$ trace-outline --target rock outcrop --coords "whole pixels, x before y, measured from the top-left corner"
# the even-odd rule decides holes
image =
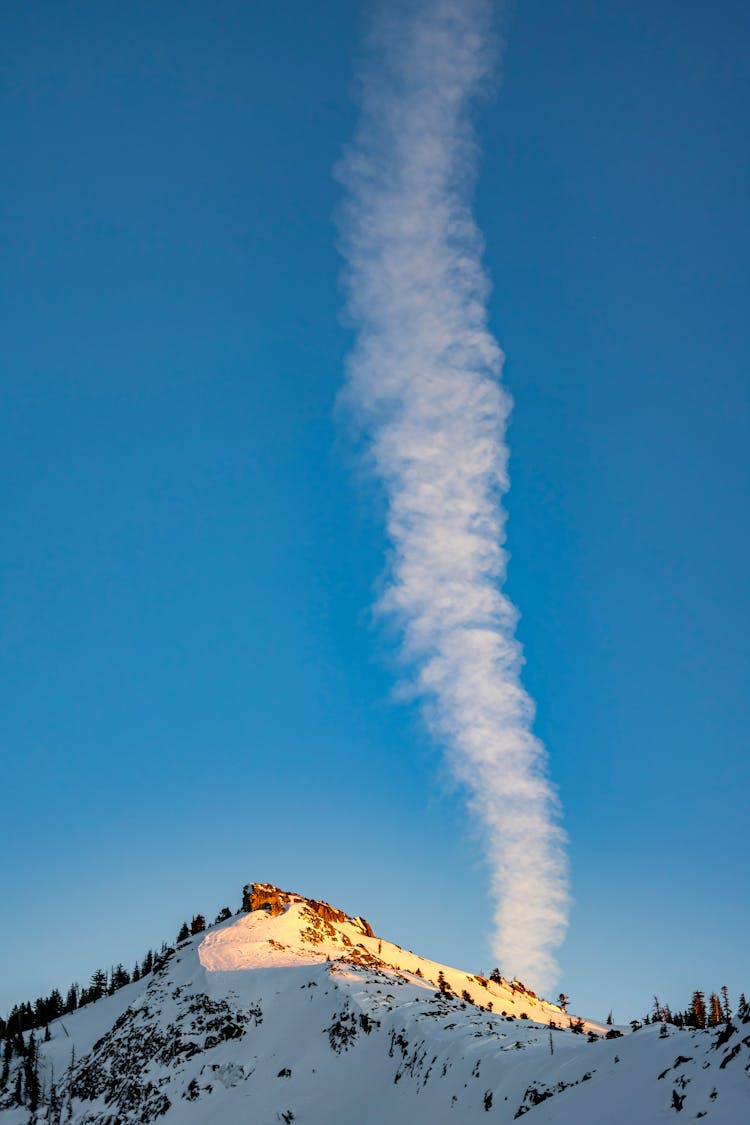
[[[299,900],[298,896],[293,896],[270,884],[256,883],[249,883],[243,888],[242,911],[247,912],[263,909],[272,916],[283,914],[286,905],[294,899]]]
[[[281,915],[290,903],[305,903],[310,910],[325,922],[341,924],[347,922],[353,923],[365,936],[374,937],[373,929],[366,920],[359,916],[351,917],[343,911],[332,906],[327,902],[304,898],[300,895],[284,891],[272,884],[258,883],[248,883],[243,889],[242,912],[250,912],[263,909],[271,916]]]

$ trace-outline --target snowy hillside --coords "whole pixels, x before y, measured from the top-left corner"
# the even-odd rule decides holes
[[[0,1092],[0,1125],[25,1125],[30,1122],[127,1123],[159,1121],[189,1125],[230,1122],[390,1125],[512,1121],[530,1112],[532,1122],[619,1124],[703,1117],[717,1125],[750,1123],[750,1023],[725,1024],[710,1031],[649,1028],[606,1040],[603,1026],[584,1020],[575,1033],[562,1010],[509,981],[493,982],[425,959],[375,936],[366,920],[260,883],[246,887],[243,912],[181,943],[160,966],[143,978],[52,1023],[49,1041],[39,1043],[37,1066],[43,1093],[37,1113],[16,1104],[23,1092],[22,1061],[11,1056]]]

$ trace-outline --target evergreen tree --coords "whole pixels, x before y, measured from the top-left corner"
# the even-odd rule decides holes
[[[191,921],[190,932],[193,936],[206,930],[206,923],[205,916],[201,914],[198,914],[193,916]]]
[[[130,975],[120,962],[112,971],[111,986],[112,992],[116,991],[130,983]]]
[[[731,1016],[731,1008],[729,1000],[728,989],[726,985],[721,987],[722,1006],[722,1010],[724,1021],[729,1023]]]
[[[184,921],[181,926],[177,936],[177,942],[180,943],[188,939],[190,935],[190,929],[188,926],[187,922]]]
[[[23,1065],[24,1085],[24,1095],[25,1103],[32,1113],[36,1112],[39,1104],[40,1086],[38,1072],[38,1062],[35,1037],[32,1031],[27,1044],[25,1057]]]
[[[73,1074],[76,1062],[75,1045],[71,1047],[71,1057],[67,1072],[67,1103],[65,1119],[68,1122],[72,1121],[73,1113],[72,1101],[73,1095]]]
[[[218,924],[228,920],[233,916],[229,907],[225,905],[220,911],[217,915],[214,924]]]
[[[106,995],[108,988],[108,980],[106,972],[102,969],[98,969],[92,974],[88,991],[87,990],[88,1002],[95,1001]]]
[[[61,1106],[55,1085],[54,1078],[54,1067],[51,1067],[50,1084],[50,1090],[48,1102],[48,1110],[47,1119],[49,1122],[56,1123],[60,1121]]]
[[[495,983],[501,984],[502,979],[501,974],[499,968],[495,967],[491,971],[489,979]]]
[[[4,1086],[8,1081],[10,1064],[13,1054],[13,1039],[8,1035],[5,1039],[3,1047],[3,1058],[2,1069],[0,1079],[0,1086]]]
[[[56,1019],[64,1013],[64,1001],[61,992],[56,988],[52,990],[49,998],[50,1010],[50,1019]]]
[[[63,1014],[71,1013],[79,1006],[79,986],[75,981],[69,988],[66,997],[63,1008]]]
[[[709,999],[708,1016],[708,1025],[713,1027],[722,1022],[722,1014],[721,1007],[718,995],[714,992],[712,992]]]
[[[690,1014],[692,1026],[699,1028],[704,1028],[706,1024],[706,1010],[704,993],[697,989],[693,994],[691,1003]]]
[[[562,1012],[567,1012],[567,1008],[570,1002],[570,998],[565,993],[561,992],[558,997],[558,1003],[559,1007],[564,1011]]]

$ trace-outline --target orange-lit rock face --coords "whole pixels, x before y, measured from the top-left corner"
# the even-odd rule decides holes
[[[285,906],[296,897],[269,884],[253,883],[246,885],[243,889],[242,911],[249,912],[263,909],[272,916],[280,915],[284,912]]]
[[[323,901],[306,899],[297,894],[284,891],[270,884],[250,883],[243,888],[242,911],[249,912],[263,909],[271,916],[281,915],[290,903],[306,904],[307,908],[326,923],[340,923],[352,922],[367,936],[374,937],[371,926],[365,919],[358,917],[352,918],[344,912]]]

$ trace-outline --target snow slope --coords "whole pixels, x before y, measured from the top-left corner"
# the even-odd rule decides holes
[[[373,935],[368,923],[323,904],[261,884],[246,887],[246,905],[257,907],[181,944],[157,972],[51,1025],[52,1040],[41,1045],[42,1075],[48,1090],[53,1070],[61,1101],[61,1120],[93,1124],[162,1121],[167,1125],[205,1125],[224,1122],[397,1125],[512,1121],[529,1113],[531,1123],[625,1125],[701,1117],[716,1125],[743,1125],[750,1122],[750,1024],[707,1032],[670,1029],[663,1039],[657,1026],[611,1040],[573,1033],[559,1008],[508,982],[497,983],[427,960]],[[25,1125],[33,1119],[26,1110],[0,1109],[0,1125]],[[600,1037],[606,1029],[584,1020],[586,1030]]]

